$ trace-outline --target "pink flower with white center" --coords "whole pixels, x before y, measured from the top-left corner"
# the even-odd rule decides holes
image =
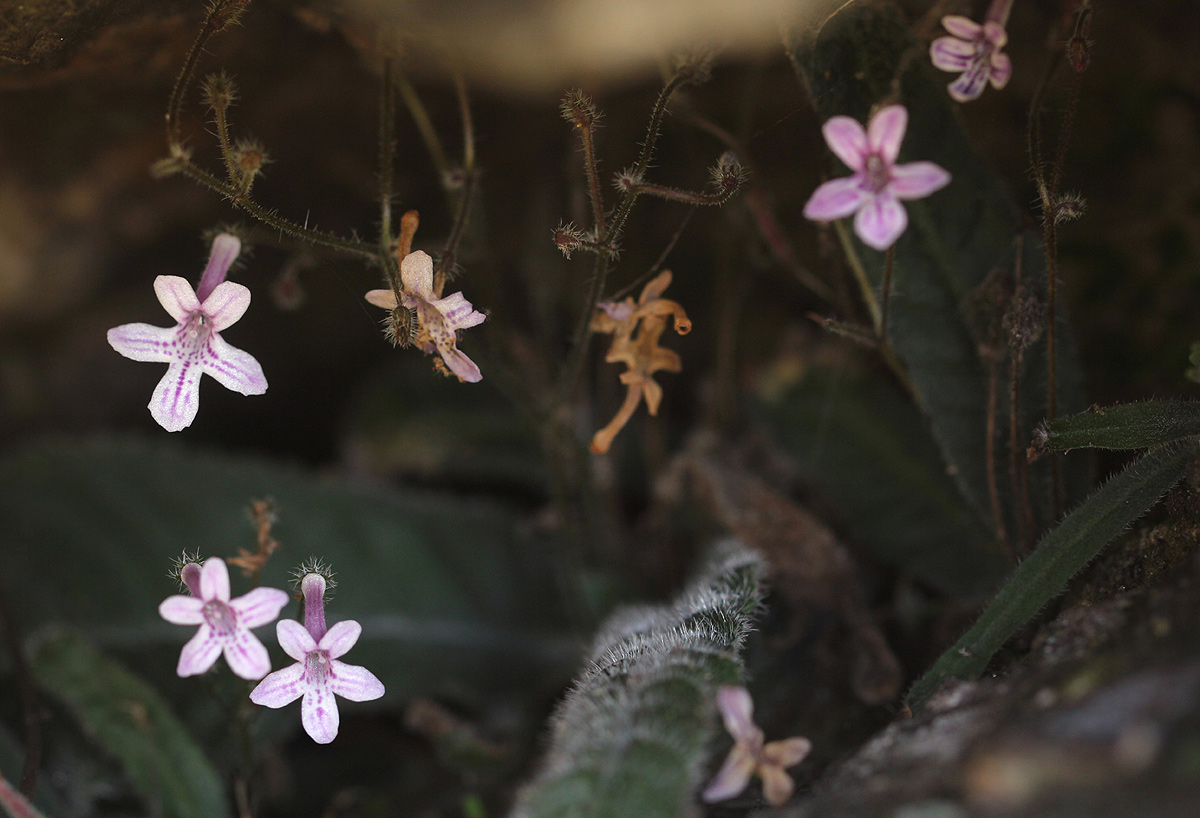
[[[236,599],[230,599],[230,585],[227,567],[222,559],[212,556],[200,566],[193,562],[182,567],[181,577],[193,595],[176,595],[169,597],[159,605],[159,614],[169,623],[181,625],[200,625],[199,630],[182,650],[177,668],[178,675],[184,677],[203,673],[213,666],[222,651],[230,667],[236,675],[249,680],[259,680],[270,671],[270,661],[265,647],[251,631],[276,619],[290,597],[280,589],[259,587]]]
[[[988,83],[998,90],[1003,88],[1010,79],[1012,71],[1011,59],[1001,51],[1007,42],[1006,24],[1013,0],[994,0],[982,25],[962,16],[949,15],[942,18],[942,24],[950,35],[934,40],[930,48],[931,59],[934,66],[944,71],[961,73],[960,77],[948,86],[951,97],[961,103],[978,98]]]
[[[209,261],[196,292],[183,277],[162,275],[155,279],[154,288],[161,304],[177,323],[175,327],[163,328],[141,323],[127,324],[108,330],[107,337],[110,345],[120,354],[132,360],[169,363],[168,369],[156,388],[148,405],[153,418],[167,431],[180,431],[192,423],[198,411],[199,383],[202,374],[208,374],[227,388],[245,395],[263,394],[268,386],[261,367],[252,355],[229,345],[219,333],[238,321],[248,308],[251,298],[250,289],[240,284],[224,280],[230,266],[239,253],[241,245],[238,237],[221,233],[214,241]]]
[[[903,105],[891,105],[878,110],[871,118],[866,130],[855,120],[846,116],[834,116],[823,125],[823,133],[830,150],[855,172],[852,176],[829,180],[816,189],[804,207],[804,217],[818,221],[831,221],[855,214],[854,231],[867,246],[882,251],[891,246],[907,227],[907,213],[900,201],[922,198],[949,184],[951,176],[945,169],[929,161],[895,164],[906,131],[908,115]]]
[[[380,289],[369,291],[364,297],[372,304],[387,310],[394,310],[399,306],[416,311],[420,329],[412,341],[427,354],[437,351],[451,372],[461,380],[467,382],[479,382],[482,376],[476,364],[456,347],[456,331],[476,326],[486,320],[486,315],[474,309],[460,291],[440,299],[433,289],[433,261],[425,251],[416,251],[403,256],[400,267],[403,290],[399,304],[393,291]]]
[[[797,737],[764,744],[764,733],[753,721],[753,703],[749,693],[744,687],[720,686],[717,695],[717,704],[728,732],[733,736],[735,743],[720,770],[702,794],[703,801],[710,803],[728,799],[740,794],[747,786],[752,775],[756,774],[762,779],[764,799],[772,806],[780,806],[790,798],[795,785],[785,769],[800,763],[811,751],[811,743],[808,739]]]
[[[305,625],[293,620],[281,620],[276,624],[279,644],[287,654],[296,660],[296,664],[271,673],[249,694],[253,703],[279,709],[302,697],[301,713],[303,728],[317,744],[329,744],[337,736],[340,720],[335,695],[357,703],[381,698],[385,691],[383,684],[368,669],[338,661],[356,643],[361,633],[361,624],[352,620],[341,621],[326,631],[324,611],[325,578],[315,572],[305,576],[301,586],[305,601]]]

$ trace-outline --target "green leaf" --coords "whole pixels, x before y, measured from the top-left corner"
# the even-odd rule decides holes
[[[1032,554],[1018,567],[972,628],[957,641],[912,688],[907,699],[914,705],[924,700],[947,677],[972,678],[981,673],[994,655],[1019,627],[1032,620],[1043,607],[1063,590],[1069,580],[1093,560],[1110,541],[1152,507],[1183,474],[1189,461],[1200,451],[1200,442],[1192,441],[1150,450],[1125,468],[1064,519],[1060,525],[1044,537]]]
[[[589,667],[578,679],[554,717],[553,740],[540,776],[519,795],[513,818],[565,818],[572,815],[593,818],[673,818],[689,812],[715,723],[715,692],[718,685],[737,683],[743,675],[739,651],[762,599],[760,584],[763,567],[759,558],[739,547],[726,550],[672,606],[623,610],[612,617],[597,640]]]
[[[1148,448],[1200,435],[1200,402],[1186,401],[1147,401],[1091,409],[1086,412],[1058,419],[1050,425],[1045,445],[1051,450],[1064,451],[1080,448],[1127,449]]]
[[[798,58],[821,119],[844,114],[866,123],[872,107],[885,101],[901,101],[909,110],[909,125],[899,161],[934,161],[952,173],[952,184],[927,198],[904,203],[909,216],[909,227],[896,244],[889,338],[907,373],[916,400],[927,415],[949,473],[985,525],[990,525],[988,478],[985,459],[988,409],[988,372],[978,350],[982,327],[967,307],[993,270],[1012,271],[1020,248],[1023,281],[1043,288],[1046,268],[1037,236],[1022,228],[1020,215],[1009,192],[973,150],[946,89],[948,77],[930,67],[926,45],[915,40],[897,10],[889,4],[852,3],[843,5],[828,19],[809,46],[797,45]],[[1026,433],[1043,417],[1046,405],[1044,340],[1026,351],[1022,422]],[[1065,412],[1082,408],[1081,376],[1064,326],[1059,326],[1058,402]],[[846,244],[852,262],[862,266],[878,301],[886,257],[851,237]],[[1086,485],[1086,463],[1065,472],[1067,500],[1082,498]],[[1042,508],[1042,523],[1049,523],[1049,509]]]
[[[43,639],[31,654],[31,672],[39,685],[61,701],[99,745],[119,760],[127,775],[155,814],[160,812],[169,818],[220,818],[229,814],[225,790],[218,775],[163,699],[144,681],[76,636],[66,632]]]
[[[250,500],[271,497],[279,517],[273,533],[284,546],[268,563],[261,582],[269,586],[288,588],[288,571],[313,554],[332,564],[340,585],[327,610],[331,621],[358,619],[364,634],[348,660],[370,667],[386,684],[389,697],[402,698],[453,688],[474,692],[527,690],[530,677],[551,678],[567,670],[578,654],[565,628],[548,546],[531,535],[518,516],[495,504],[424,492],[399,493],[376,486],[326,478],[252,458],[196,453],[176,445],[153,445],[142,442],[49,440],[33,444],[0,461],[0,540],[6,543],[6,577],[30,627],[52,623],[70,625],[103,646],[152,653],[148,658],[168,670],[190,630],[165,623],[156,615],[158,602],[179,589],[165,576],[171,560],[184,549],[208,556],[234,556],[238,547],[253,548],[254,536],[245,511]],[[270,626],[259,634],[282,662]],[[244,593],[249,587],[233,570],[234,594]]]
[[[810,367],[802,379],[777,395],[760,395],[760,410],[782,448],[792,456],[808,476],[828,492],[840,517],[880,560],[907,571],[947,593],[962,596],[978,596],[992,592],[1011,566],[994,537],[964,500],[946,471],[923,416],[875,371],[860,371],[848,364],[836,373]]]

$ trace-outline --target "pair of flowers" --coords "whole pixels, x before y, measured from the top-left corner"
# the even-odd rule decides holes
[[[167,363],[168,369],[154,391],[148,407],[153,418],[167,431],[177,432],[191,425],[198,411],[200,378],[206,373],[225,387],[245,395],[264,394],[268,386],[261,366],[252,355],[225,342],[220,333],[240,319],[250,305],[251,291],[242,284],[225,280],[230,267],[241,251],[241,241],[235,236],[224,232],[215,238],[208,263],[196,290],[180,276],[157,276],[153,286],[160,302],[177,324],[167,328],[142,323],[124,324],[109,330],[106,338],[117,353],[134,360]],[[482,378],[477,366],[456,347],[456,330],[478,325],[485,319],[459,292],[442,299],[434,291],[432,258],[420,250],[405,256],[400,267],[403,284],[400,300],[405,308],[412,310],[422,329],[422,349],[427,353],[438,352],[451,372],[464,381],[475,382]],[[373,303],[395,310],[400,304],[392,291],[373,291],[366,296]]]
[[[385,692],[383,684],[368,669],[339,661],[355,645],[361,633],[361,624],[348,619],[326,629],[324,607],[327,579],[319,573],[308,572],[301,581],[306,623],[288,619],[278,621],[276,628],[279,645],[296,663],[272,673],[267,649],[251,631],[275,620],[290,597],[280,589],[259,587],[240,597],[232,598],[228,570],[223,560],[214,556],[201,565],[192,561],[183,565],[180,574],[191,595],[171,595],[158,608],[163,619],[175,625],[200,625],[195,635],[184,645],[176,671],[182,677],[205,673],[223,653],[233,673],[248,680],[262,680],[249,696],[254,703],[276,709],[302,698],[302,726],[313,740],[324,745],[336,737],[340,720],[335,695],[355,702],[379,699]]]

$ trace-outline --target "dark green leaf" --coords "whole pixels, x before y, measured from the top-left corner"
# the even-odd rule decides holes
[[[1098,555],[1111,540],[1153,506],[1182,475],[1190,459],[1200,452],[1200,442],[1191,441],[1150,450],[1129,465],[1065,518],[1061,524],[1044,537],[1035,550],[1015,571],[970,630],[937,660],[934,666],[913,686],[908,698],[914,704],[921,702],[947,677],[972,678],[982,672],[993,656],[1019,627],[1032,620],[1046,604],[1063,590],[1069,580]]]
[[[60,633],[43,640],[31,654],[31,671],[39,685],[64,703],[88,733],[105,750],[118,759],[129,778],[155,814],[160,812],[169,818],[219,818],[230,814],[222,781],[187,732],[156,692],[144,681],[73,634]]]
[[[1200,435],[1200,402],[1184,401],[1148,401],[1095,408],[1086,412],[1058,419],[1050,425],[1046,445],[1050,450],[1063,451],[1080,448],[1127,449],[1148,448]]]

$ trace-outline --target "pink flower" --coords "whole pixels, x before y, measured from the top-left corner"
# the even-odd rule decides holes
[[[891,246],[907,227],[907,213],[900,201],[922,198],[945,186],[952,178],[946,170],[929,161],[895,164],[907,125],[908,111],[901,105],[890,105],[873,114],[866,132],[855,119],[844,116],[831,117],[823,127],[823,133],[830,150],[855,172],[853,176],[830,180],[818,187],[805,205],[804,216],[810,220],[830,221],[855,214],[854,231],[866,245],[881,251]]]
[[[1011,59],[1001,51],[1007,41],[1005,26],[1012,0],[996,0],[990,8],[985,22],[981,25],[963,16],[949,15],[942,18],[942,24],[951,35],[938,38],[931,45],[930,52],[933,65],[944,71],[962,73],[960,77],[948,86],[951,97],[960,103],[979,98],[988,82],[996,89],[1004,88],[1012,75]]]
[[[283,650],[297,662],[291,666],[271,673],[249,695],[254,703],[276,709],[302,698],[302,725],[310,737],[319,744],[332,743],[338,732],[340,719],[335,695],[357,702],[379,699],[385,692],[383,684],[368,669],[338,661],[356,643],[361,633],[361,624],[352,620],[341,621],[326,631],[324,623],[324,604],[325,578],[310,572],[301,584],[305,599],[305,626],[294,620],[282,620],[277,623],[278,641]]]
[[[723,686],[718,689],[717,702],[727,730],[733,736],[735,743],[719,772],[701,795],[704,801],[710,803],[735,797],[745,789],[752,775],[757,774],[762,780],[765,800],[773,806],[781,806],[791,797],[795,785],[785,769],[800,763],[811,751],[811,742],[804,738],[792,738],[764,744],[764,733],[753,722],[753,702],[745,687]]]
[[[233,673],[248,680],[259,680],[270,671],[270,661],[265,647],[251,631],[274,620],[288,601],[288,594],[280,589],[259,587],[236,599],[230,599],[230,586],[227,568],[223,560],[214,557],[207,559],[199,571],[198,582],[190,581],[188,586],[195,585],[195,596],[177,595],[169,597],[159,605],[159,614],[169,623],[181,625],[200,625],[199,630],[182,650],[177,668],[178,675],[182,677],[200,674],[211,668],[222,651]],[[185,582],[189,578],[185,568]]]
[[[175,327],[163,328],[141,323],[127,324],[110,329],[107,334],[108,342],[118,353],[133,360],[169,363],[168,370],[153,393],[149,406],[152,416],[167,431],[180,431],[191,424],[198,412],[199,382],[202,374],[210,375],[225,387],[245,395],[263,394],[268,386],[261,367],[254,357],[224,341],[219,333],[239,320],[249,306],[251,296],[248,287],[224,280],[229,267],[240,251],[240,241],[233,235],[221,234],[214,241],[210,258],[197,292],[182,276],[158,276],[153,285],[159,301],[177,323]]]
[[[460,291],[439,299],[433,288],[433,261],[425,251],[415,251],[404,256],[400,265],[403,292],[399,303],[394,292],[381,289],[369,291],[364,298],[374,305],[394,312],[399,306],[416,311],[419,329],[412,341],[427,354],[437,351],[451,372],[462,381],[479,382],[482,376],[476,364],[456,347],[456,331],[476,326],[486,320],[486,315],[474,309]]]

